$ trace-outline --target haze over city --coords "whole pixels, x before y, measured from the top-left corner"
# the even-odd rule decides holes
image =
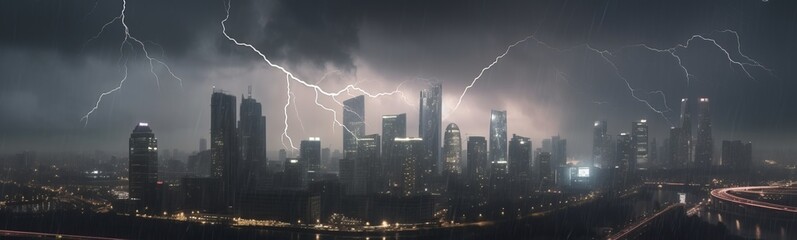
[[[796,90],[797,2],[783,0],[567,1],[421,1],[201,0],[195,1],[2,1],[0,12],[0,237],[24,238],[113,239],[273,238],[278,239],[533,239],[791,239],[797,236],[797,184],[797,102],[792,93]]]
[[[232,2],[227,32],[243,41],[252,43],[301,78],[335,92],[350,83],[372,92],[402,91],[404,97],[397,95],[366,100],[366,121],[369,131],[380,132],[380,115],[406,112],[409,119],[417,119],[418,91],[435,79],[443,84],[444,125],[454,121],[469,135],[486,135],[489,109],[507,109],[510,131],[539,139],[558,134],[569,138],[586,136],[593,120],[608,119],[610,132],[620,132],[635,120],[645,118],[651,121],[651,136],[664,140],[671,123],[632,97],[626,85],[600,56],[583,48],[560,54],[532,41],[521,43],[481,77],[463,98],[463,107],[454,112],[452,108],[467,85],[511,44],[531,34],[551,46],[563,49],[585,44],[614,53],[611,57],[639,96],[672,120],[678,117],[680,97],[709,97],[716,100],[712,107],[717,138],[744,138],[762,145],[756,149],[756,160],[784,157],[776,152],[796,144],[793,136],[797,128],[797,114],[791,110],[789,90],[794,88],[793,71],[788,64],[797,36],[787,23],[794,19],[788,2],[724,1],[634,3],[619,1],[567,4],[552,2],[509,3],[422,1],[378,4],[353,1],[340,3],[270,2]],[[117,86],[124,73],[119,64],[119,44],[123,36],[119,22],[110,25],[95,38],[105,24],[121,12],[120,2],[74,3],[7,2],[2,27],[3,118],[0,151],[9,152],[18,149],[43,150],[123,151],[125,143],[112,140],[125,135],[130,125],[145,120],[157,126],[163,149],[196,150],[196,139],[209,136],[209,94],[214,86],[240,97],[251,84],[253,96],[264,103],[270,156],[283,147],[278,134],[283,131],[283,108],[287,98],[283,73],[265,66],[262,60],[248,49],[237,47],[222,35],[220,22],[225,16],[224,2],[129,3],[126,15],[131,34],[145,42],[152,55],[163,61],[184,83],[169,76],[163,66],[154,66],[161,79],[156,82],[138,46],[124,49],[130,75],[122,90],[108,95],[86,124],[81,118],[94,106],[99,94]],[[325,140],[324,146],[340,148],[340,128],[332,126],[332,114],[315,106],[313,90],[293,84],[295,105],[288,108],[289,135],[300,140],[314,135]],[[688,48],[677,51],[692,76],[689,81],[670,54],[623,46],[643,43],[663,50],[684,43],[696,33],[718,40],[735,61],[747,62],[746,55],[773,71],[748,66],[750,77],[711,42],[696,40]],[[573,142],[569,151],[574,158],[588,158],[589,142]],[[337,109],[339,105],[322,95],[318,102]],[[738,46],[734,34],[719,31],[729,29],[739,32]],[[408,121],[408,129],[416,129],[417,121]]]

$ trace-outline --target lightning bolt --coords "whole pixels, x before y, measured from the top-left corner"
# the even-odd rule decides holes
[[[86,41],[83,46],[84,47],[92,41],[98,39],[109,26],[117,21],[123,26],[124,34],[124,38],[120,45],[120,57],[118,63],[124,56],[124,46],[127,45],[134,49],[133,43],[139,45],[148,61],[150,73],[154,76],[159,90],[160,88],[160,77],[155,72],[155,66],[156,64],[164,67],[171,77],[178,81],[181,88],[183,80],[180,77],[176,76],[168,65],[162,61],[150,56],[145,43],[141,41],[132,35],[126,21],[126,0],[122,0],[122,8],[120,14],[104,24],[101,28],[99,32]],[[125,69],[124,74],[117,87],[105,92],[101,93],[93,108],[84,115],[80,120],[85,122],[84,127],[88,125],[89,118],[99,107],[103,98],[108,95],[120,90],[128,77],[128,73],[127,60],[125,60],[124,69]]]
[[[127,79],[127,75],[128,71],[126,64],[123,66],[124,70],[124,75],[120,82],[118,86],[108,91],[101,93],[96,102],[95,105],[81,120],[85,120],[85,124],[84,127],[87,126],[88,122],[89,115],[99,108],[99,105],[104,97],[117,91],[121,89],[124,83]]]
[[[653,106],[648,100],[640,98],[635,94],[637,89],[633,88],[628,80],[621,72],[619,68],[608,56],[610,56],[611,52],[604,50],[599,50],[588,45],[584,45],[587,49],[597,53],[600,56],[614,69],[615,73],[625,84],[629,91],[631,97],[638,101],[643,103],[650,109],[654,112],[660,115],[671,125],[673,124],[666,115],[667,110],[660,110]]]
[[[291,149],[295,150],[299,150],[295,146],[291,138],[287,133],[289,125],[288,124],[288,106],[289,106],[291,102],[291,98],[292,94],[291,95],[290,80],[290,76],[286,74],[287,99],[286,103],[284,107],[284,128],[283,132],[281,136],[281,141],[284,148],[286,149],[288,148],[285,144],[285,143],[284,139],[287,138],[289,142]]]
[[[624,82],[629,92],[631,97],[647,106],[650,110],[662,116],[666,121],[672,125],[665,113],[671,111],[666,102],[666,94],[660,90],[649,91],[648,94],[657,94],[662,97],[664,104],[664,109],[659,109],[653,106],[648,100],[638,97],[636,94],[637,89],[633,87],[617,65],[611,58],[614,54],[608,50],[601,50],[593,47],[588,44],[583,44],[568,48],[563,49],[554,47],[547,43],[538,39],[533,35],[529,35],[518,41],[511,44],[489,64],[480,71],[476,77],[463,90],[455,106],[447,114],[444,118],[445,119],[458,109],[464,97],[467,93],[483,75],[487,71],[500,62],[512,49],[518,45],[526,42],[532,40],[537,44],[554,51],[560,53],[582,48],[589,50],[599,56],[613,69],[616,76]],[[687,49],[694,40],[701,40],[710,43],[723,52],[729,63],[738,66],[745,74],[749,79],[755,79],[747,68],[758,68],[763,70],[774,76],[773,71],[760,63],[754,59],[747,56],[741,50],[741,43],[739,33],[733,30],[727,29],[715,32],[732,34],[737,43],[736,53],[741,56],[744,60],[738,60],[734,59],[729,51],[713,38],[698,34],[693,35],[684,43],[680,43],[670,48],[663,49],[655,48],[645,44],[636,44],[619,48],[621,49],[625,48],[640,47],[655,52],[668,54],[674,59],[676,63],[682,70],[688,85],[690,79],[694,77],[683,63],[681,56],[676,52],[680,49]]]
[[[328,78],[330,75],[335,74],[340,74],[342,73],[338,70],[334,70],[332,71],[331,71],[324,73],[320,79],[316,82],[316,85],[318,85]]]
[[[662,91],[661,90],[657,90],[655,91],[651,91],[647,93],[650,94],[658,94],[662,97],[662,101],[664,105],[664,107],[668,110],[666,111],[670,111],[672,110],[667,104],[666,94]]]
[[[681,67],[686,76],[687,84],[693,75],[690,74],[686,66],[682,62],[681,58],[677,53],[677,49],[685,49],[689,48],[692,41],[697,40],[702,40],[711,44],[723,52],[728,62],[735,65],[739,66],[748,78],[755,80],[756,78],[749,72],[748,67],[759,68],[774,76],[773,71],[760,63],[744,54],[741,49],[741,43],[739,33],[733,30],[727,29],[726,30],[716,31],[714,32],[729,33],[733,35],[737,45],[736,52],[745,59],[743,61],[735,60],[727,49],[720,44],[713,38],[697,34],[690,37],[686,42],[667,49],[658,49],[645,44],[637,44],[626,47],[641,47],[654,52],[670,54],[675,59],[677,64]]]
[[[404,95],[398,89],[391,92],[387,92],[371,93],[353,84],[348,85],[342,89],[331,92],[324,89],[318,85],[309,83],[301,79],[284,67],[273,62],[259,49],[248,43],[242,42],[230,36],[227,32],[226,22],[229,20],[230,14],[231,1],[225,1],[226,17],[220,22],[222,29],[222,34],[231,42],[238,46],[250,49],[251,51],[259,56],[270,67],[280,71],[286,75],[286,80],[288,92],[288,100],[284,108],[284,123],[285,127],[281,136],[282,144],[287,147],[284,142],[284,139],[288,139],[291,148],[295,150],[297,149],[294,144],[288,133],[287,109],[290,104],[292,90],[290,84],[291,80],[307,88],[313,89],[315,93],[315,104],[326,111],[330,112],[333,116],[333,120],[334,124],[344,128],[344,130],[356,136],[357,135],[337,120],[337,111],[322,104],[318,100],[319,95],[325,95],[341,106],[344,105],[335,98],[343,94],[351,94],[351,91],[358,92],[370,98],[376,98],[385,96],[400,95]]]
[[[483,75],[486,71],[490,69],[502,59],[510,52],[512,48],[533,38],[534,36],[530,35],[508,46],[505,51],[494,59],[494,61],[482,69],[479,73],[463,91],[454,107],[452,109],[447,115],[443,117],[443,120],[447,119],[451,114],[457,110],[461,103],[463,98],[470,88],[472,88],[475,84]]]
[[[289,93],[292,97],[293,101],[293,107],[296,117],[297,118],[299,122],[303,132],[305,132],[306,131],[302,120],[299,113],[296,102],[296,97],[294,93],[293,92],[289,92]]]
[[[719,32],[726,33],[730,33],[734,35],[736,41],[737,47],[737,53],[743,57],[750,63],[749,65],[751,66],[760,68],[766,71],[771,75],[774,75],[773,71],[770,69],[761,64],[755,60],[747,56],[742,52],[741,47],[741,40],[739,35],[736,31],[728,29],[717,31]]]

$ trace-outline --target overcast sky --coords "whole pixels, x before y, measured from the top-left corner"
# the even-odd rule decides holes
[[[275,63],[281,65],[301,79],[333,93],[352,83],[372,93],[400,90],[403,94],[366,99],[366,133],[381,133],[381,114],[408,113],[408,135],[417,136],[419,91],[434,80],[443,83],[443,126],[455,121],[467,135],[487,135],[490,109],[508,110],[509,133],[532,137],[534,147],[539,147],[542,138],[558,134],[568,139],[569,154],[576,159],[589,157],[592,121],[606,118],[612,135],[631,130],[631,122],[646,117],[652,134],[661,144],[671,123],[677,125],[680,97],[710,97],[716,148],[724,138],[753,141],[758,158],[780,157],[797,147],[797,112],[795,59],[797,40],[797,2],[786,0],[649,1],[627,0],[591,1],[314,1],[231,1],[228,35],[254,45]],[[224,0],[176,1],[130,1],[124,15],[130,34],[145,43],[149,55],[163,61],[183,82],[171,77],[162,65],[154,63],[155,80],[140,44],[121,45],[125,31],[119,20],[107,25],[101,35],[90,41],[110,21],[122,13],[122,1],[19,1],[0,2],[0,152],[67,150],[125,152],[128,135],[137,122],[150,122],[162,149],[197,150],[199,138],[209,138],[210,98],[213,86],[240,97],[251,84],[254,97],[263,103],[267,123],[269,152],[283,148],[282,134],[287,94],[285,73],[269,66],[250,49],[236,45],[223,36],[221,21],[225,16]],[[288,132],[297,147],[299,140],[318,135],[326,147],[341,148],[342,130],[333,123],[333,114],[315,105],[315,91],[289,80],[295,101],[287,109]],[[626,46],[643,43],[662,50],[684,43],[696,34],[716,40],[728,53],[709,42],[697,38],[675,52],[691,75],[689,80],[673,55]],[[532,34],[545,45],[530,40],[518,45],[481,77],[463,98],[459,109],[451,111],[467,85],[512,44]],[[106,96],[86,122],[80,119],[93,108],[100,94],[118,86],[127,65],[128,76],[120,90]],[[337,111],[342,108],[329,97],[321,95],[318,102]],[[585,44],[597,50],[609,50],[603,56],[586,48]],[[773,71],[756,67],[745,55]],[[653,109],[632,96],[629,85],[636,97],[649,102]],[[341,102],[351,96],[345,93],[336,98]],[[725,28],[739,32],[738,44],[735,36]],[[728,60],[746,64],[744,69]]]

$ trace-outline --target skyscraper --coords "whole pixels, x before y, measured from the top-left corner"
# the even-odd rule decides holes
[[[659,151],[657,141],[655,137],[651,139],[649,146],[649,162],[650,166],[655,166],[660,165]]]
[[[542,152],[546,152],[551,153],[552,151],[552,146],[551,139],[543,139],[542,142],[541,146],[541,150]]]
[[[722,162],[722,166],[732,169],[737,170],[747,170],[751,169],[752,165],[752,145],[749,141],[745,143],[739,140],[731,141],[726,140],[722,142],[722,153],[721,158]]]
[[[632,130],[631,135],[632,139],[632,143],[634,150],[634,156],[635,160],[633,165],[630,166],[632,171],[641,166],[646,166],[649,164],[648,127],[646,119],[641,119],[640,121],[632,123]]]
[[[392,179],[392,175],[397,174],[400,167],[400,162],[396,161],[393,150],[395,138],[406,138],[406,114],[398,114],[396,115],[383,115],[382,118],[382,158],[385,163],[386,170],[385,174],[388,175],[388,179]]]
[[[669,147],[668,154],[669,152],[669,161],[667,165],[671,168],[686,168],[688,165],[688,141],[684,141],[684,136],[683,129],[679,127],[671,127],[669,133],[669,143],[667,144]]]
[[[402,195],[407,196],[412,195],[429,190],[425,188],[422,188],[423,176],[424,171],[420,166],[421,160],[426,157],[427,152],[422,138],[394,138],[394,149],[401,165],[399,178],[395,182],[398,187],[396,192]]]
[[[203,152],[203,151],[207,150],[207,139],[203,138],[201,138],[199,142],[199,152]]]
[[[226,94],[220,91],[214,90],[211,100],[211,176],[221,178],[224,195],[224,199],[227,206],[232,206],[235,201],[235,197],[237,193],[239,170],[240,150],[238,142],[238,135],[236,127],[236,100],[234,96]]]
[[[468,177],[471,183],[475,184],[480,191],[485,191],[489,183],[490,165],[487,156],[487,142],[485,138],[480,136],[472,136],[468,138],[467,147],[467,160],[468,162],[467,167]]]
[[[555,169],[554,171],[560,167],[565,166],[567,162],[567,152],[566,148],[567,144],[566,139],[562,139],[559,135],[551,137],[551,166]]]
[[[297,189],[304,189],[307,185],[308,177],[308,164],[300,158],[287,158],[284,163],[284,186],[281,187]]]
[[[670,149],[670,165],[673,168],[685,168],[691,164],[692,154],[692,137],[691,108],[687,98],[683,98],[681,101],[681,125],[678,127],[674,127],[670,129],[670,143],[669,141]]]
[[[357,144],[356,139],[364,135],[365,133],[365,100],[363,95],[354,97],[344,101],[343,112],[343,142],[344,158],[349,158],[353,159],[355,157],[357,149]]]
[[[322,148],[321,153],[321,165],[322,169],[325,169],[329,167],[331,163],[331,152],[330,148]]]
[[[598,166],[604,168],[610,166],[611,162],[608,158],[608,146],[609,144],[607,132],[607,123],[604,119],[600,121],[595,121],[593,128],[593,141],[592,156],[593,166]]]
[[[695,167],[703,169],[707,169],[712,165],[713,155],[713,144],[710,109],[709,108],[709,98],[700,98],[698,104],[699,115],[698,119],[697,138],[695,144]]]
[[[283,162],[288,158],[286,149],[280,149],[278,153],[278,161]]]
[[[444,157],[445,155],[444,170],[445,172],[458,174],[461,173],[460,165],[462,148],[462,143],[461,139],[460,130],[458,126],[454,123],[450,123],[447,127],[444,136]]]
[[[542,151],[537,155],[536,160],[539,164],[539,175],[537,178],[542,190],[548,189],[552,186],[554,179],[554,174],[553,167],[551,163],[551,153]]]
[[[352,195],[356,195],[364,190],[359,189],[355,187],[357,176],[356,159],[343,158],[339,160],[338,165],[339,163],[339,177],[341,185],[344,187],[346,194]]]
[[[510,178],[514,181],[525,181],[530,180],[531,174],[531,166],[532,142],[529,138],[513,134],[513,136],[510,141],[508,150],[509,152],[509,172]]]
[[[380,138],[379,134],[370,134],[362,137],[357,140],[358,147],[358,151],[356,164],[357,174],[355,182],[355,185],[362,185],[365,193],[374,193],[380,191],[384,185],[383,166],[382,160],[380,156]]]
[[[130,136],[129,141],[129,199],[135,202],[137,208],[145,209],[147,208],[151,209],[155,206],[156,195],[155,190],[158,179],[158,154],[157,139],[147,123],[139,123],[134,129]]]
[[[442,127],[442,85],[437,83],[420,92],[419,134],[424,141],[424,147],[427,152],[426,159],[422,160],[422,167],[425,175],[432,176],[438,172],[438,166],[440,155]]]
[[[620,133],[617,140],[616,161],[615,169],[619,169],[619,172],[625,177],[629,171],[632,170],[635,165],[635,151],[633,142],[631,136],[627,133]]]
[[[247,188],[254,187],[258,181],[263,180],[267,160],[266,153],[266,122],[265,118],[262,114],[262,108],[261,104],[251,97],[251,86],[248,98],[242,97],[242,102],[240,106],[240,110],[239,129],[242,159],[242,163],[241,174],[243,178],[241,183],[242,187]]]
[[[316,181],[320,177],[321,163],[321,139],[318,137],[311,137],[307,140],[302,140],[300,144],[300,158],[302,162],[308,166],[308,181]]]
[[[507,132],[506,111],[502,111],[492,110],[491,115],[490,127],[489,152],[493,178],[500,177],[499,175],[508,173],[507,150]]]

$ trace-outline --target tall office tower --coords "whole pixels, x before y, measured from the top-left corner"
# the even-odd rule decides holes
[[[288,158],[286,149],[280,149],[278,155],[278,161],[283,162]]]
[[[547,189],[551,187],[555,179],[554,174],[553,167],[551,163],[551,153],[542,151],[537,155],[536,160],[539,164],[539,175],[537,178],[542,190]]]
[[[428,189],[422,187],[423,170],[420,165],[421,161],[425,158],[428,153],[425,149],[425,143],[422,138],[394,138],[394,151],[401,164],[400,169],[401,173],[396,181],[392,181],[398,186],[396,193],[406,196],[414,195],[416,193],[428,191]]]
[[[241,170],[242,180],[241,184],[244,189],[249,189],[256,186],[258,182],[264,180],[265,168],[267,163],[266,150],[266,125],[265,118],[262,114],[262,108],[261,104],[251,97],[251,87],[250,85],[248,98],[242,97],[240,108],[239,129],[242,159],[242,165]]]
[[[668,149],[669,156],[669,161],[667,165],[668,167],[676,169],[682,168],[686,168],[689,164],[688,159],[688,141],[685,141],[683,129],[679,127],[671,127],[669,133],[669,144],[668,142],[669,150]]]
[[[510,141],[508,149],[509,165],[509,171],[510,179],[514,181],[525,181],[530,180],[531,175],[530,162],[531,164],[532,144],[530,138],[519,136],[514,134]]]
[[[440,157],[442,126],[442,84],[436,83],[429,88],[425,89],[420,92],[419,132],[420,137],[424,140],[424,146],[427,152],[426,157],[423,161],[422,167],[425,175],[431,177],[439,171],[438,166]]]
[[[658,162],[660,167],[666,168],[670,168],[671,166],[671,159],[672,155],[671,150],[672,150],[670,144],[671,144],[671,140],[668,136],[668,138],[664,138],[658,149]]]
[[[207,139],[203,138],[201,138],[199,142],[199,152],[203,152],[203,151],[207,150]]]
[[[344,101],[343,112],[343,142],[344,158],[354,159],[356,156],[357,146],[356,139],[364,135],[365,133],[365,100],[363,95],[354,97]]]
[[[634,150],[634,164],[632,164],[630,170],[633,171],[638,167],[643,166],[647,166],[649,163],[649,156],[648,127],[646,119],[641,119],[640,121],[632,123],[632,131],[631,133],[632,143]]]
[[[635,167],[634,163],[635,159],[635,151],[634,146],[631,135],[627,133],[620,133],[617,140],[616,161],[615,169],[619,169],[621,173],[626,174]]]
[[[359,189],[355,189],[355,184],[357,172],[356,165],[356,159],[343,158],[338,161],[339,167],[339,176],[340,182],[343,187],[346,194],[353,195],[358,192]]]
[[[308,177],[308,164],[300,158],[287,158],[284,163],[284,187],[288,188],[299,189],[303,189],[307,187]]]
[[[158,156],[157,139],[147,123],[139,123],[134,129],[130,136],[129,141],[129,199],[136,202],[137,208],[146,209],[153,209],[156,205],[156,194],[155,190],[158,179]]]
[[[423,139],[425,155],[419,162],[420,175],[418,188],[427,191],[435,191],[435,177],[440,171],[441,154],[442,116],[442,85],[438,83],[434,83],[428,88],[420,91],[419,116],[419,138]]]
[[[220,91],[214,90],[211,100],[211,176],[221,178],[226,206],[232,206],[235,202],[238,191],[238,185],[240,150],[238,140],[238,132],[236,128],[236,98],[232,95],[226,94]]]
[[[659,153],[658,149],[658,145],[655,137],[651,139],[649,146],[649,162],[651,166],[655,166],[660,165]]]
[[[307,140],[302,140],[300,144],[300,158],[303,164],[307,164],[307,171],[308,181],[318,181],[321,175],[320,171],[321,169],[321,139],[318,137],[311,137]]]
[[[722,142],[722,153],[721,158],[722,166],[730,169],[739,170],[747,170],[751,169],[752,165],[752,146],[751,142],[744,143],[744,142],[738,140],[732,141],[728,141],[726,140]]]
[[[546,152],[550,153],[552,152],[552,148],[551,139],[543,139],[542,142],[541,146],[541,150],[542,152]]]
[[[490,165],[488,160],[487,143],[486,138],[479,136],[472,136],[468,138],[467,145],[467,173],[469,181],[476,186],[479,191],[482,191],[486,190],[489,183]]]
[[[343,158],[343,154],[342,154],[341,150],[337,149],[333,149],[331,154],[330,157],[332,161],[333,162],[329,165],[334,167],[334,169],[329,170],[334,172],[336,171],[339,171],[339,160]]]
[[[493,178],[501,178],[501,176],[508,173],[507,150],[507,130],[506,111],[502,111],[492,110],[491,115],[490,128],[489,132],[490,136],[489,143],[489,153]]]
[[[457,174],[461,173],[460,165],[462,149],[462,143],[461,139],[460,130],[458,126],[454,123],[450,123],[447,127],[444,136],[444,154],[445,158],[444,167],[444,172]]]
[[[713,155],[713,143],[710,111],[709,106],[709,98],[700,98],[698,103],[699,113],[698,119],[697,138],[695,144],[695,155],[694,160],[696,168],[707,169],[712,165]]]
[[[604,119],[600,121],[595,121],[593,129],[593,141],[592,156],[593,166],[597,166],[603,168],[609,166],[611,161],[608,158],[608,146],[609,144],[607,132],[607,123]]]
[[[328,169],[331,163],[331,152],[330,148],[322,148],[321,153],[321,163],[322,169]]]
[[[399,114],[395,115],[382,115],[382,158],[385,163],[385,174],[388,180],[394,179],[398,179],[398,177],[400,166],[400,161],[398,161],[393,150],[395,138],[406,138],[406,114]]]
[[[363,193],[375,193],[382,190],[382,187],[387,184],[384,184],[383,165],[380,155],[380,146],[381,140],[379,134],[370,134],[359,138],[357,141],[358,146],[356,164],[357,173],[355,180],[355,186],[361,186]]]
[[[551,142],[551,164],[554,169],[558,169],[561,167],[566,165],[567,157],[567,153],[566,146],[567,144],[566,139],[562,139],[558,135],[552,137]]]
[[[671,139],[672,157],[671,161],[674,168],[685,168],[692,164],[693,151],[692,128],[692,123],[691,119],[692,109],[690,102],[687,98],[681,99],[681,125],[675,131],[671,130],[671,138],[673,138],[673,132],[678,139]]]
[[[443,108],[443,85],[436,83],[426,89],[421,90],[420,107],[420,111],[418,125],[418,133],[423,140],[426,151],[426,161],[429,166],[423,166],[424,171],[430,171],[429,173],[433,175],[438,172],[438,164],[440,161],[440,135],[442,134]]]

